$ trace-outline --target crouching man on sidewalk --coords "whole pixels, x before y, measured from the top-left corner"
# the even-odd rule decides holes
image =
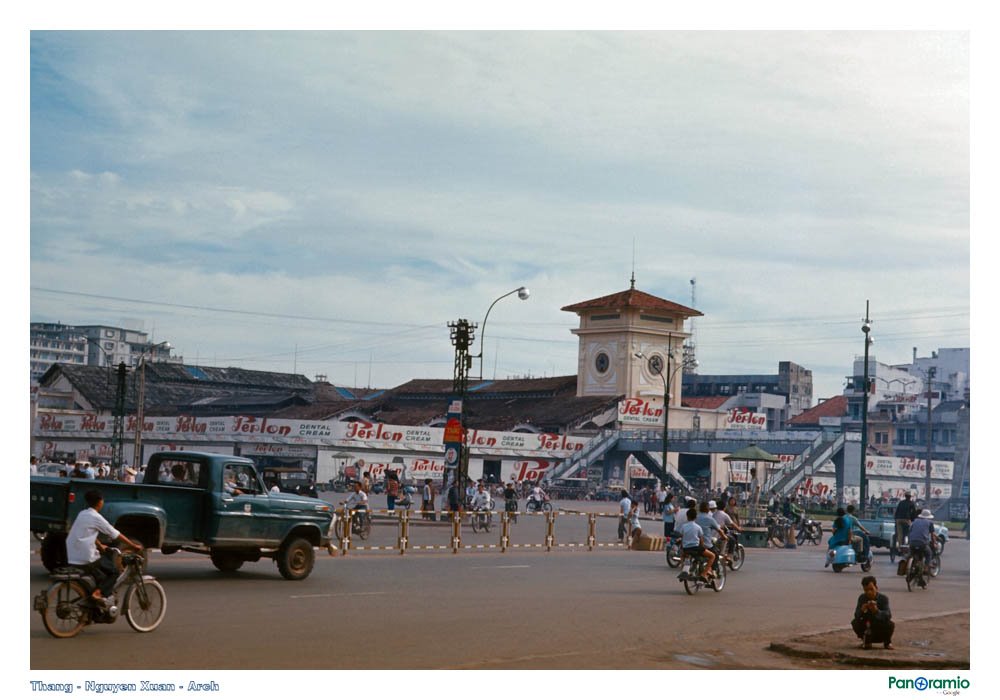
[[[858,599],[852,622],[852,627],[857,636],[862,639],[862,648],[871,649],[873,643],[882,643],[885,649],[893,649],[891,641],[895,626],[891,619],[891,614],[888,597],[878,592],[877,580],[873,575],[862,577],[861,584],[864,590]]]

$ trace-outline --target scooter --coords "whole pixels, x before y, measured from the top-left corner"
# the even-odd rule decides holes
[[[833,571],[837,573],[842,571],[846,568],[860,563],[861,570],[865,572],[870,571],[873,562],[870,554],[867,560],[862,560],[863,543],[859,537],[855,537],[852,543],[840,545],[828,550],[826,564],[832,567]]]

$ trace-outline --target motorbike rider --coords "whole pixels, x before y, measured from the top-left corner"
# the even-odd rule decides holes
[[[539,507],[548,497],[544,490],[540,487],[540,482],[535,482],[535,483],[530,492],[529,499],[535,502]]]
[[[704,533],[705,543],[714,552],[720,555],[724,552],[727,546],[727,538],[718,522],[710,513],[710,502],[702,501],[698,507],[698,514],[696,518],[696,522],[702,529]]]
[[[344,507],[344,511],[345,515],[353,511],[368,511],[368,495],[364,490],[362,482],[356,481],[353,483],[354,491],[347,499],[341,502]]]
[[[795,525],[799,525],[802,519],[802,509],[792,500],[790,496],[786,496],[782,505],[782,515]]]
[[[870,534],[860,523],[855,514],[855,507],[853,503],[847,506],[845,518],[848,521],[854,535],[861,538],[863,545],[863,549],[862,558],[869,561],[871,557],[870,548]]]
[[[896,537],[897,545],[901,546],[906,543],[912,521],[914,521],[917,515],[916,507],[913,501],[911,492],[907,491],[903,499],[897,505],[894,515],[897,538]]]
[[[720,526],[726,535],[726,547],[724,551],[727,556],[734,552],[737,540],[737,534],[742,531],[737,522],[724,510],[718,509],[715,501],[709,501],[708,505],[710,514]]]
[[[476,490],[471,499],[471,509],[475,511],[491,510],[492,501],[491,496],[485,488],[484,484],[480,482],[478,485]]]
[[[909,534],[910,558],[923,554],[926,567],[930,567],[933,546],[937,544],[936,536],[933,525],[933,515],[929,509],[923,509],[911,524]]]
[[[714,577],[713,569],[716,556],[710,548],[703,530],[697,522],[698,511],[692,506],[686,513],[687,520],[681,527],[682,544],[681,565],[685,557],[694,557],[703,556],[707,562],[705,577],[710,579]],[[678,578],[683,578],[684,574],[683,569]]]
[[[136,551],[142,551],[142,545],[134,542],[116,529],[99,513],[105,502],[99,490],[88,490],[83,496],[88,507],[77,515],[68,533],[66,543],[67,561],[69,565],[81,568],[94,577],[96,585],[91,597],[102,603],[112,594],[118,572],[108,554],[108,547],[98,540],[98,535],[103,534],[113,541],[120,540]]]

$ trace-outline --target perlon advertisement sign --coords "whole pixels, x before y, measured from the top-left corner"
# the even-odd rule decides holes
[[[143,435],[146,442],[189,444],[193,450],[198,444],[240,443],[266,443],[288,445],[438,452],[450,445],[467,445],[472,452],[557,459],[569,457],[584,446],[589,438],[546,433],[528,433],[475,430],[465,430],[461,424],[461,401],[451,401],[448,408],[459,408],[459,413],[448,412],[446,427],[401,426],[361,420],[351,422],[331,421],[309,421],[238,416],[200,418],[195,416],[153,417],[144,420]],[[33,435],[37,440],[53,442],[111,440],[114,423],[109,417],[92,414],[44,414],[35,420]],[[127,435],[135,432],[135,416],[127,416],[125,428]]]

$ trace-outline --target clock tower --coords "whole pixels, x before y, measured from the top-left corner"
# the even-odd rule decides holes
[[[580,320],[579,327],[571,331],[579,338],[577,397],[622,395],[635,398],[641,394],[663,395],[663,382],[668,372],[679,372],[677,363],[683,351],[683,344],[690,334],[684,331],[684,322],[690,318],[704,315],[697,310],[636,290],[633,279],[630,288],[621,292],[563,307],[563,311],[578,313]],[[671,377],[671,406],[680,404],[680,382],[677,374]],[[667,360],[672,352],[675,359]]]

